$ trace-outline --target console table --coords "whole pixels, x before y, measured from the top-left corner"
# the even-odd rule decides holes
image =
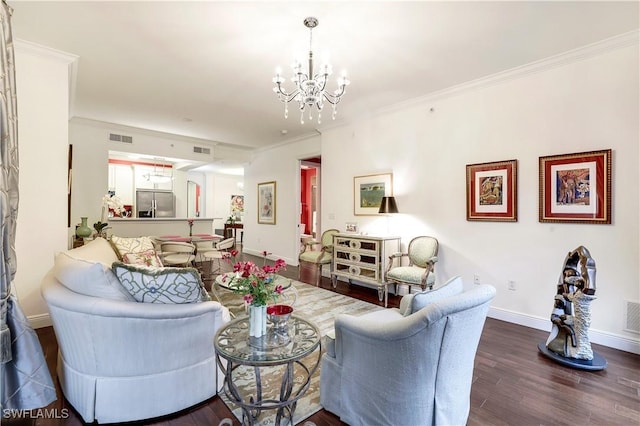
[[[333,287],[336,287],[338,277],[346,278],[350,285],[354,281],[375,286],[378,290],[379,301],[384,300],[385,307],[387,307],[388,295],[388,290],[384,283],[384,275],[391,254],[400,252],[401,238],[396,236],[374,236],[354,234],[335,234],[333,238],[333,270],[331,275]]]
[[[240,234],[241,236],[240,241],[242,245],[243,241],[243,223],[232,223],[226,222],[224,225],[224,238],[229,238],[233,237],[235,241],[237,235],[237,229],[241,229]],[[234,248],[235,246],[235,242],[234,243]]]

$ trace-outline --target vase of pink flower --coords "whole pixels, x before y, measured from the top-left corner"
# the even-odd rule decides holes
[[[194,219],[191,219],[191,218],[187,220],[189,227],[189,235],[191,238],[192,234],[192,230],[194,222]]]
[[[260,338],[266,334],[266,325],[267,321],[266,310],[267,303],[272,300],[275,302],[282,293],[283,289],[282,285],[275,285],[275,277],[278,272],[286,268],[286,262],[281,259],[277,259],[273,265],[264,265],[260,267],[253,262],[249,261],[244,261],[236,262],[233,266],[234,276],[229,284],[229,288],[238,294],[242,294],[243,299],[248,306],[249,320],[249,333],[251,338]]]

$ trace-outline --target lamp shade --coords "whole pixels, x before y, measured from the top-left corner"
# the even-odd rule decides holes
[[[399,213],[396,202],[395,197],[391,196],[384,196],[381,201],[381,204],[378,213],[382,214],[383,213]]]

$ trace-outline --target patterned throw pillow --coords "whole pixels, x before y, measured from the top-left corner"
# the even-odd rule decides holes
[[[204,288],[198,272],[195,268],[159,267],[125,264],[121,262],[114,262],[112,266],[113,271],[123,287],[131,294],[136,301],[141,302],[170,304],[199,302],[210,298]]]
[[[149,266],[162,267],[163,265],[155,250],[148,250],[143,252],[137,253],[123,253],[123,262],[129,264],[142,265]]]
[[[111,237],[111,241],[117,251],[119,256],[119,260],[123,260],[125,254],[130,253],[139,253],[146,252],[150,250],[155,250],[153,242],[150,237],[138,237],[134,238],[120,237],[113,235]]]

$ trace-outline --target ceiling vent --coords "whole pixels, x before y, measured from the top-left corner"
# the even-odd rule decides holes
[[[211,149],[207,147],[202,147],[194,146],[193,151],[195,153],[197,153],[209,155],[211,154]]]
[[[118,142],[127,143],[131,144],[133,141],[131,136],[122,135],[111,133],[109,135],[109,140]]]

